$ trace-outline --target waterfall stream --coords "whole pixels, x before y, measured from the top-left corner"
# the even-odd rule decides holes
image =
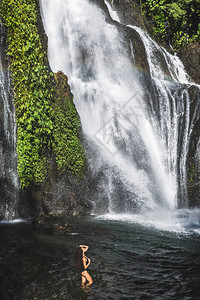
[[[15,111],[13,99],[10,93],[10,76],[7,68],[4,68],[2,54],[3,56],[3,34],[2,23],[1,25],[0,31],[1,33],[0,56],[0,187],[1,191],[0,193],[1,197],[0,212],[0,218],[4,218],[6,220],[12,219],[17,217],[17,207],[19,186],[17,174],[17,165],[16,142],[16,132]]]
[[[174,213],[178,207],[187,207],[186,170],[186,161],[192,127],[190,112],[190,99],[188,91],[191,84],[189,77],[184,70],[183,65],[176,55],[172,56],[164,49],[160,47],[141,29],[135,26],[126,26],[120,23],[117,13],[106,0],[103,7],[101,1],[95,1],[95,4],[87,0],[62,1],[58,0],[41,0],[41,8],[45,30],[48,37],[48,53],[50,65],[54,72],[61,70],[68,76],[74,99],[88,143],[96,153],[95,159],[91,163],[91,168],[94,168],[94,174],[103,174],[99,180],[95,202],[94,213],[127,214],[139,212],[145,216],[147,212],[170,211]],[[136,63],[139,58],[135,53],[135,38],[136,34],[142,44],[141,55],[142,51],[146,61],[146,69],[139,69]],[[127,32],[130,38],[124,38]]]

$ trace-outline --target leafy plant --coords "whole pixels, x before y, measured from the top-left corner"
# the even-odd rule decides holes
[[[64,110],[55,104],[55,100],[58,96],[55,86],[56,86],[53,74],[46,66],[46,54],[43,49],[37,27],[37,11],[36,4],[37,0],[1,0],[1,13],[3,21],[7,28],[7,38],[8,46],[7,55],[9,56],[16,110],[17,132],[18,172],[22,188],[26,188],[32,184],[40,184],[45,178],[47,162],[47,153],[55,153],[57,163],[60,170],[70,171],[74,174],[77,174],[83,166],[85,157],[78,134],[80,127],[78,124],[77,113],[73,104],[68,101],[64,108],[67,110],[66,117]],[[67,132],[67,137],[63,138],[64,132]]]
[[[175,1],[167,0],[143,0],[143,13],[147,20],[153,21],[154,27],[154,31],[155,35],[165,40],[172,45],[175,49],[179,49],[180,47],[184,46],[189,43],[194,41],[198,41],[200,37],[200,0],[179,0]]]
[[[55,122],[53,134],[53,141],[52,145],[54,153],[56,153],[56,160],[59,170],[69,170],[72,174],[77,175],[77,174],[82,175],[84,169],[85,161],[85,155],[83,147],[80,142],[79,136],[81,124],[71,97],[65,93],[64,93],[67,82],[67,77],[61,72],[57,72],[59,73],[55,74],[57,89],[57,95],[55,103],[53,105],[53,115]]]

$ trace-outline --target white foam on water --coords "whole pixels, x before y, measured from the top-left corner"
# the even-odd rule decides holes
[[[152,228],[163,231],[178,233],[189,233],[193,232],[199,234],[200,234],[200,209],[182,209],[174,211],[167,210],[163,210],[159,209],[152,212],[144,212],[141,214],[107,214],[94,217],[97,219],[104,220],[110,220],[129,223],[136,224],[147,227]]]
[[[17,218],[19,219],[8,220],[4,220],[0,221],[0,224],[11,224],[26,223],[30,221],[27,219]]]

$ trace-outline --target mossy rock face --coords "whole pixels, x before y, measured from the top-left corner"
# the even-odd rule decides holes
[[[0,9],[4,23],[7,29],[6,34],[7,46],[7,58],[10,63],[10,67],[16,113],[17,135],[18,173],[21,185],[20,195],[19,210],[23,216],[28,215],[33,215],[44,212],[59,211],[66,213],[73,213],[76,211],[81,211],[81,208],[75,209],[80,206],[79,200],[73,193],[74,187],[81,186],[80,182],[84,175],[86,161],[85,152],[81,142],[82,137],[80,119],[73,103],[73,99],[68,82],[67,76],[60,72],[53,74],[49,68],[46,50],[47,50],[47,42],[42,25],[39,8],[39,1],[35,0],[2,0]]]
[[[80,137],[81,127],[80,120],[75,107],[73,103],[73,99],[68,82],[68,77],[61,72],[57,72],[59,73],[55,74],[56,88],[55,100],[52,106],[54,111],[52,112],[54,120],[53,138],[52,147],[53,153],[55,153],[58,170],[65,172],[69,172],[74,175],[80,176],[84,174],[85,162],[85,153],[82,145],[80,141]]]
[[[73,96],[71,92],[70,87],[68,83],[68,79],[67,75],[65,75],[62,71],[58,71],[58,72],[54,74],[55,79],[56,83],[56,90],[59,95],[60,100],[61,99],[64,99],[65,97],[73,101]]]
[[[5,26],[7,27],[7,39],[8,47],[7,54],[9,58],[15,104],[17,128],[17,143],[18,165],[18,173],[20,180],[21,188],[27,188],[32,184],[40,184],[44,179],[46,171],[45,169],[47,160],[46,155],[47,150],[50,150],[51,145],[53,125],[52,118],[52,109],[51,104],[53,100],[52,73],[50,73],[46,64],[46,56],[43,50],[37,28],[37,18],[36,1],[21,0],[15,1],[2,0],[1,7],[1,12]]]

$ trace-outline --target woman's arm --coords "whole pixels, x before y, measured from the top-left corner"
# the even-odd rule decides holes
[[[87,251],[89,247],[86,245],[80,245],[79,247],[86,249],[84,250]]]
[[[88,264],[87,262],[86,268],[90,265],[91,261],[90,258],[86,258],[88,259]]]
[[[87,269],[91,262],[92,261],[88,258],[84,256],[83,259],[83,265],[85,269]],[[88,263],[86,263],[87,261],[88,259]]]

